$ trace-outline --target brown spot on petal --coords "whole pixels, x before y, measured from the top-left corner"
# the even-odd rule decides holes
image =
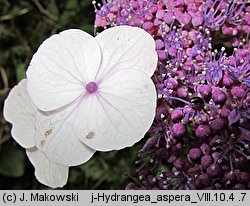
[[[48,129],[44,134],[44,137],[47,138],[52,132],[52,128]]]
[[[89,132],[86,136],[87,139],[92,139],[94,137],[95,133],[93,132]]]
[[[41,146],[42,147],[43,147],[45,143],[45,140],[43,140],[40,142]]]

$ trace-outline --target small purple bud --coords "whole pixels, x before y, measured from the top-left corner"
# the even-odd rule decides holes
[[[158,9],[158,11],[156,13],[156,18],[159,19],[163,19],[163,17],[165,13],[164,9]]]
[[[157,55],[158,53],[159,60],[164,61],[166,59],[166,55],[165,50],[157,50]]]
[[[209,165],[213,163],[213,160],[211,156],[210,155],[206,155],[202,157],[201,160],[201,166],[205,169],[206,169],[210,166]]]
[[[185,162],[181,159],[183,158],[177,158],[173,163],[174,167],[178,170],[182,170],[184,168],[185,164]]]
[[[164,47],[164,43],[161,39],[157,39],[155,42],[156,46],[156,49],[159,50],[163,48]]]
[[[149,9],[148,11],[153,14],[157,12],[158,9],[156,5],[152,5]]]
[[[203,98],[208,98],[211,94],[212,91],[211,86],[207,85],[198,85],[197,88],[198,91]]]
[[[222,167],[220,165],[216,164],[215,165],[213,164],[211,165],[207,168],[206,173],[213,178],[220,177],[222,176],[223,172]]]
[[[198,187],[198,185],[201,186],[201,185],[206,187],[210,185],[211,183],[211,178],[205,173],[202,174],[197,177],[197,182],[196,182]]]
[[[220,114],[222,118],[226,118],[227,119],[230,112],[230,110],[224,107],[221,109],[221,110]]]
[[[221,118],[217,118],[217,119],[212,120],[210,124],[211,129],[215,131],[222,131],[224,128],[224,122]]]
[[[153,19],[153,15],[149,13],[145,14],[145,19],[149,21],[151,21]]]
[[[176,122],[180,121],[183,117],[183,113],[181,109],[176,109],[174,110],[173,110],[171,114],[171,119],[174,121],[172,122]]]
[[[204,140],[205,139],[209,137],[212,133],[212,132],[211,128],[207,125],[204,125],[202,124],[196,129],[195,133],[197,137]]]
[[[196,27],[200,26],[203,22],[203,18],[201,13],[200,12],[196,12],[192,17],[192,23],[194,27]]]
[[[221,159],[221,153],[217,152],[213,152],[212,155],[212,156],[214,160],[215,161],[219,161],[217,160]]]
[[[172,130],[172,135],[173,137],[178,139],[179,138],[183,137],[186,133],[186,129],[184,125],[180,123],[177,123],[173,125]]]
[[[245,92],[243,88],[238,86],[234,86],[231,90],[231,93],[233,97],[239,99],[243,97]]]
[[[223,85],[227,87],[229,87],[234,83],[233,79],[228,76],[229,75],[224,74],[223,78],[222,82],[223,80]]]
[[[212,93],[212,98],[215,103],[224,103],[226,99],[227,98],[225,93],[224,92],[220,90],[217,90]]]
[[[142,28],[145,30],[149,30],[153,29],[154,25],[152,22],[145,22],[144,24],[143,22]]]
[[[173,16],[174,16],[172,12],[166,12],[163,16],[164,21],[168,24],[172,24],[171,23],[173,20]]]
[[[211,148],[208,144],[204,143],[200,146],[200,148],[201,150],[204,155],[207,155],[211,153]]]
[[[178,81],[174,78],[168,78],[166,82],[166,87],[169,89],[176,89],[178,86]]]
[[[189,152],[188,157],[189,155],[189,157],[192,161],[197,162],[199,161],[202,154],[201,150],[198,148],[192,148]]]
[[[192,18],[188,13],[184,13],[181,19],[179,19],[180,23],[184,25],[184,26],[189,24],[190,23]]]

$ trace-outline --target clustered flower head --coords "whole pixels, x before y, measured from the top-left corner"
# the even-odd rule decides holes
[[[136,180],[127,186],[127,189],[250,189],[250,92],[250,45],[249,41],[250,27],[250,3],[245,0],[209,0],[205,1],[197,0],[109,0],[101,5],[94,2],[96,13],[95,27],[97,31],[104,28],[126,25],[142,28],[154,37],[159,60],[157,69],[152,77],[157,90],[158,99],[155,120],[149,132],[150,136],[141,150],[135,163],[138,167]]]

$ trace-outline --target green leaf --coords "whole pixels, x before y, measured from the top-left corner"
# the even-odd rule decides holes
[[[25,156],[23,151],[17,146],[12,143],[5,143],[7,144],[2,145],[0,153],[0,174],[7,176],[15,177],[19,177],[23,175],[24,174]]]
[[[26,77],[26,65],[22,63],[23,64],[19,64],[16,68],[16,74],[17,80],[18,82]]]
[[[193,136],[193,131],[191,126],[190,125],[186,125],[186,128],[188,136],[191,137]]]

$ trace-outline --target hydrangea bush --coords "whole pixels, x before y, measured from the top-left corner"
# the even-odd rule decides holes
[[[131,189],[250,189],[250,169],[249,165],[250,153],[250,92],[250,45],[249,41],[250,27],[250,3],[245,0],[209,0],[205,1],[197,0],[111,0],[107,1],[103,0],[101,5],[93,1],[96,14],[95,27],[97,32],[104,29],[121,25],[128,25],[142,28],[154,37],[159,60],[157,69],[152,77],[157,90],[157,106],[155,120],[149,132],[150,136],[138,154],[138,159],[134,162],[137,166],[136,177],[126,188]]]

